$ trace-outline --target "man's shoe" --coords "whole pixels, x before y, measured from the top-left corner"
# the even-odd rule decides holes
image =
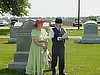
[[[56,73],[52,73],[52,75],[56,75]]]

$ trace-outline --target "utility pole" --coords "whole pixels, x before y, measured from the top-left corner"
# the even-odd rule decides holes
[[[80,0],[78,0],[78,29],[80,29],[80,23],[79,25],[80,15]]]

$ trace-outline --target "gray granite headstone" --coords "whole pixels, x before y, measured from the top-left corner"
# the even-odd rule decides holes
[[[13,19],[11,20],[10,29],[10,38],[8,40],[9,44],[10,43],[16,42],[16,32],[14,28],[14,27],[16,24],[15,23],[19,21],[17,19]]]
[[[15,54],[14,55],[14,61],[9,64],[8,67],[9,65],[9,69],[25,69],[27,62],[29,52],[32,39],[31,38],[31,30],[32,32],[33,24],[36,22],[33,20],[28,20],[22,23],[19,22],[15,24],[14,28],[16,32],[16,36],[17,50]],[[48,30],[49,29],[49,25],[44,25],[43,27]]]
[[[9,69],[25,69],[27,63],[28,55],[30,47],[31,41],[31,34],[30,34],[33,27],[34,21],[33,20],[29,20],[24,22],[23,23],[22,25],[18,27],[19,26],[16,27],[15,25],[16,36],[17,42],[16,40],[17,45],[17,49],[15,54],[14,55],[14,61],[13,61],[8,65],[9,67]]]
[[[16,33],[14,27],[14,25],[10,25],[10,37],[8,41],[9,42],[16,42]]]
[[[84,29],[84,33],[81,39],[81,43],[100,43],[100,39],[98,35],[98,24],[94,21],[87,21],[86,23],[85,21]]]

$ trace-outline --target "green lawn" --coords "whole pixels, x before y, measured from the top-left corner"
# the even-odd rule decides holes
[[[70,40],[66,41],[65,46],[66,47],[65,50],[65,72],[69,73],[67,74],[70,75],[100,75],[100,51],[99,47],[100,49],[100,44],[74,44],[74,40],[78,40],[79,42],[79,39],[68,39]],[[0,75],[25,75],[25,71],[17,70],[10,70],[8,69],[8,65],[14,58],[14,54],[16,51],[16,43],[8,43],[8,39],[0,39]],[[51,41],[49,41],[49,49],[51,53]],[[46,72],[45,75],[51,75],[51,70],[50,72]]]
[[[77,30],[79,29],[70,29],[72,30],[69,29],[65,30],[71,33],[68,35],[73,36],[82,36],[84,34],[84,30],[82,29]],[[98,35],[100,35],[100,28],[98,31]]]
[[[68,35],[73,36],[82,36],[84,32],[84,30],[82,29],[77,30],[79,29],[68,29],[66,31],[71,33]],[[4,36],[8,35],[6,36],[10,35],[10,29],[0,29],[0,36],[4,35]],[[98,33],[100,36],[100,30],[99,28]]]
[[[71,32],[68,34],[71,36],[82,36],[84,32],[83,29],[77,30],[79,29],[73,29],[69,30],[71,29],[66,29],[67,32]]]
[[[0,36],[3,35],[10,35],[10,29],[0,29]]]
[[[9,70],[8,68],[8,64],[13,61],[14,57],[14,53],[16,52],[16,43],[8,43],[8,39],[1,39],[0,37],[0,75],[23,75],[26,73],[24,71],[14,70]]]

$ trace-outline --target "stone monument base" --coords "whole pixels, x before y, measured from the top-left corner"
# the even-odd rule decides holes
[[[14,58],[15,60],[10,63],[8,67],[10,68],[8,69],[21,69],[25,70],[27,63],[27,58],[28,60],[27,56],[28,58],[28,53],[30,52],[26,51],[18,51],[14,54]]]
[[[9,69],[18,69],[25,70],[27,62],[13,62],[15,61],[12,62],[8,65]]]
[[[85,44],[86,43],[90,44],[95,43],[96,44],[100,43],[100,38],[96,39],[80,39],[81,43]]]
[[[11,43],[16,42],[16,38],[9,38],[8,42]]]

